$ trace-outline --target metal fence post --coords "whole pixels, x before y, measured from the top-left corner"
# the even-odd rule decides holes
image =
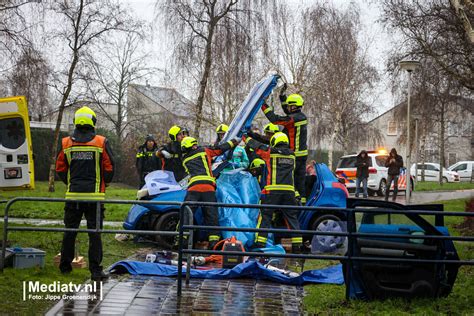
[[[183,214],[184,214],[183,210],[185,206],[186,205],[181,205],[180,209],[179,210],[179,221],[178,228],[179,232],[178,237],[178,262],[177,283],[177,297],[181,297],[182,291],[182,276],[183,250],[183,219],[184,221]]]
[[[185,281],[186,285],[189,285],[190,281],[190,272],[192,260],[192,254],[188,254],[187,257],[186,276]],[[187,205],[185,205],[186,210],[188,213],[188,225],[193,225],[194,219],[192,209]],[[188,249],[193,249],[193,229],[189,229],[188,242]]]
[[[7,202],[4,212],[4,218],[3,235],[2,246],[1,255],[0,272],[4,273],[3,272],[5,265],[6,249],[8,234],[8,213],[10,206],[10,202]]]
[[[351,279],[352,275],[353,263],[353,259],[352,261],[354,246],[355,246],[353,233],[355,233],[357,228],[356,227],[355,211],[351,210],[346,212],[348,223],[347,221],[348,243],[348,248],[347,253],[346,268],[345,275],[347,276],[345,281],[346,285],[346,300],[348,300],[350,296]]]

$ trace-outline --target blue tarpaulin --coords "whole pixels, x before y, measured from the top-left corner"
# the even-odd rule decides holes
[[[289,277],[277,272],[266,269],[261,263],[254,261],[244,263],[240,264],[231,269],[226,269],[220,268],[208,270],[201,270],[191,269],[190,275],[192,278],[221,279],[250,278],[268,280],[283,284],[294,285],[302,285],[311,283],[316,284],[343,284],[344,282],[341,264],[322,269],[304,271],[299,277]],[[110,269],[114,273],[129,273],[133,275],[150,275],[170,277],[177,276],[178,268],[175,266],[156,263],[151,263],[136,261],[126,261],[116,262]],[[186,270],[183,266],[183,274]]]
[[[258,204],[260,196],[260,188],[255,178],[248,172],[236,170],[235,171],[223,172],[217,180],[217,190],[216,194],[218,202],[232,204]],[[258,209],[239,208],[219,207],[219,225],[223,227],[244,227],[255,228],[257,225],[257,221],[259,213]],[[252,246],[254,239],[254,232],[238,232],[222,231],[223,238],[229,238],[233,235],[247,247]]]

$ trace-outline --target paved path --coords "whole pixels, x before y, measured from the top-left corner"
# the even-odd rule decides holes
[[[103,284],[103,300],[89,300],[85,299],[61,300],[45,315],[109,314],[120,315],[158,315],[192,314],[253,315],[281,314],[292,315],[299,315],[303,313],[302,299],[304,295],[303,287],[299,287],[249,279],[235,280],[225,280],[191,279],[188,288],[183,283],[183,292],[180,300],[176,295],[176,278],[149,276],[125,276],[125,279],[113,278]]]

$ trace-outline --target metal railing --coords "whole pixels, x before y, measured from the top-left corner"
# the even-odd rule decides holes
[[[141,205],[161,205],[181,207],[182,203],[180,202],[169,202],[142,200],[103,200],[99,201],[95,200],[76,200],[56,198],[21,197],[18,197],[7,201],[4,210],[4,221],[0,268],[0,272],[3,272],[5,265],[5,261],[8,233],[10,231],[28,231],[51,232],[72,232],[108,234],[124,233],[128,234],[145,235],[151,235],[176,236],[180,233],[176,231],[162,231],[140,230],[110,229],[101,228],[101,217],[102,213],[101,208],[101,204],[125,204],[132,205],[136,204]],[[60,202],[77,203],[91,203],[96,204],[96,229],[71,228],[40,227],[10,226],[8,222],[9,216],[9,212],[13,204],[22,201],[51,202],[56,203]],[[190,220],[193,218],[192,213],[187,215]],[[192,241],[192,236],[188,239]],[[185,235],[189,234],[187,231]]]
[[[178,236],[178,262],[177,295],[181,297],[182,289],[184,255],[187,262],[185,274],[186,284],[189,284],[191,264],[191,256],[197,254],[213,254],[239,256],[311,259],[328,260],[337,260],[347,263],[346,268],[354,261],[405,262],[418,263],[440,263],[462,265],[474,265],[474,260],[411,259],[407,258],[394,258],[379,256],[363,257],[354,255],[357,239],[361,237],[382,238],[447,240],[469,242],[474,242],[474,236],[446,236],[441,234],[437,235],[406,235],[357,232],[356,213],[375,214],[381,214],[391,216],[396,214],[415,215],[451,216],[474,217],[474,213],[464,212],[447,212],[420,210],[379,209],[361,208],[310,207],[302,206],[292,206],[249,204],[232,204],[188,201],[182,202],[137,200],[113,200],[91,201],[50,198],[16,197],[6,202],[5,209],[0,269],[2,273],[5,265],[6,245],[9,231],[69,232],[96,233],[102,234],[119,233],[142,235],[153,235]],[[96,203],[96,223],[101,223],[101,204],[156,205],[176,206],[179,210],[179,222],[178,231],[127,230],[121,229],[104,229],[97,225],[95,229],[40,227],[10,226],[8,222],[10,210],[13,204],[22,201],[88,203]],[[251,232],[284,233],[290,235],[347,237],[347,252],[343,255],[295,254],[290,253],[282,254],[255,252],[242,252],[193,249],[193,236],[195,230],[220,231]],[[347,232],[327,232],[311,230],[291,230],[276,228],[251,228],[221,227],[193,224],[193,208],[204,206],[256,209],[293,210],[343,214],[347,223]],[[350,278],[346,278],[346,298],[349,294],[350,284]],[[184,224],[184,215],[187,211],[188,224]],[[185,236],[187,236],[187,245],[185,245]]]
[[[183,265],[183,254],[229,255],[236,256],[285,258],[331,260],[337,260],[348,263],[344,273],[348,273],[349,265],[354,261],[369,261],[405,263],[437,263],[463,265],[474,265],[474,260],[458,260],[424,259],[394,258],[379,256],[364,257],[360,256],[354,256],[354,251],[356,244],[356,239],[360,237],[375,237],[403,239],[418,239],[447,240],[469,242],[474,242],[474,236],[446,236],[441,234],[437,235],[411,235],[368,233],[357,232],[356,213],[375,214],[381,214],[391,216],[395,214],[412,215],[456,216],[469,217],[474,217],[474,213],[462,212],[446,212],[422,210],[411,210],[352,208],[318,207],[247,204],[232,204],[205,202],[196,202],[184,201],[180,210],[180,219],[185,209],[189,211],[193,207],[207,206],[233,208],[258,209],[293,210],[319,212],[344,214],[347,224],[347,232],[326,232],[310,230],[293,230],[273,228],[251,228],[221,227],[201,225],[184,225],[180,220],[179,231],[179,248],[178,267]],[[345,255],[282,254],[255,252],[244,252],[213,250],[184,249],[184,241],[185,229],[189,232],[196,230],[219,231],[252,232],[283,233],[291,235],[322,236],[332,236],[347,237],[348,248]],[[181,297],[182,287],[182,269],[178,269],[177,295]],[[349,298],[350,278],[346,278],[346,298]],[[188,260],[186,271],[186,283],[189,283],[190,263]],[[188,247],[194,243],[188,241]]]

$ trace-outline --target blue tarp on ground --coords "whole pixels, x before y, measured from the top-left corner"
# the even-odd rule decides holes
[[[288,277],[280,273],[266,269],[263,265],[255,261],[250,261],[236,266],[232,269],[225,269],[221,268],[209,270],[201,270],[191,269],[191,278],[219,279],[250,278],[269,280],[283,284],[294,285],[301,285],[313,283],[316,284],[343,284],[344,282],[341,264],[324,269],[304,271],[299,277]],[[114,273],[129,273],[133,275],[150,275],[171,277],[176,276],[178,272],[178,268],[174,266],[156,263],[151,263],[135,261],[119,261],[112,266],[110,270]],[[182,272],[185,273],[185,267]]]

